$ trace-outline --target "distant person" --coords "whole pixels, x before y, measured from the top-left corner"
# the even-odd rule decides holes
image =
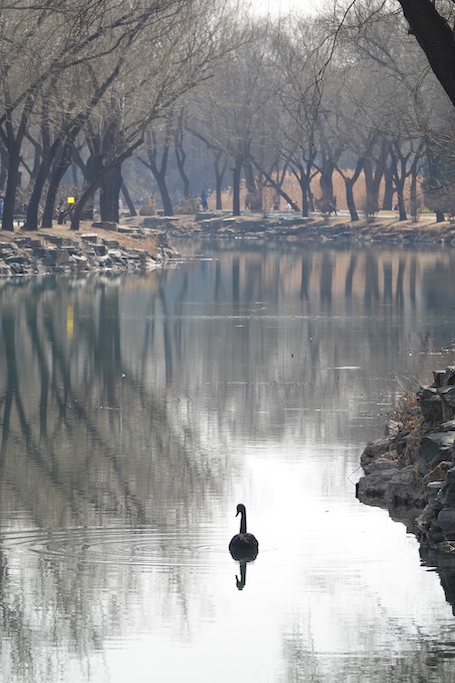
[[[208,198],[206,192],[203,190],[201,193],[200,198],[202,210],[205,211],[208,209]]]
[[[3,218],[4,202],[4,198],[2,197],[0,197],[0,220],[1,222]]]

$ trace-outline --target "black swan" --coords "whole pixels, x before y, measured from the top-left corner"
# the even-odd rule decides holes
[[[254,535],[250,533],[247,533],[246,510],[245,506],[242,504],[238,504],[236,516],[240,514],[241,515],[240,528],[240,533],[235,535],[231,540],[229,546],[229,550],[234,560],[251,560],[255,559],[258,553],[258,542]]]

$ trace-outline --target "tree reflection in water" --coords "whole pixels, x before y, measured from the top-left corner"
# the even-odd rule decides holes
[[[227,531],[220,524],[231,502],[232,482],[242,480],[243,454],[233,457],[231,443],[314,444],[360,444],[380,426],[376,384],[396,367],[411,375],[420,367],[423,352],[438,346],[438,314],[454,305],[455,258],[447,248],[437,255],[396,249],[312,249],[283,245],[279,248],[225,244],[217,247],[217,261],[187,263],[184,267],[141,277],[99,277],[0,283],[2,322],[0,344],[0,404],[2,431],[0,486],[1,551],[0,564],[0,624],[4,637],[1,663],[12,681],[61,680],[60,670],[101,652],[107,642],[159,628],[188,640],[204,616],[216,623],[216,605],[206,597],[207,577],[200,569],[210,553],[230,575],[231,561],[226,552]],[[300,597],[283,629],[284,659],[289,669],[286,681],[325,680],[320,668],[324,659],[309,640],[310,618]],[[380,682],[377,662],[359,670],[359,656],[344,653],[333,665],[337,680]],[[325,490],[340,490],[352,471],[343,459],[320,479]],[[266,563],[263,555],[241,600],[245,603],[259,586],[259,571]],[[410,680],[411,660],[392,662],[399,681]],[[422,672],[431,647],[416,635]],[[246,564],[241,562],[235,583],[240,590],[246,584]],[[396,390],[385,388],[380,399],[389,406]],[[366,642],[376,642],[370,622],[365,628]]]

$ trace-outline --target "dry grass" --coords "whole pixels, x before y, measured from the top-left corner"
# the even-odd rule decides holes
[[[421,416],[418,407],[417,395],[416,391],[407,390],[398,397],[394,402],[388,415],[388,418],[402,424],[405,429],[410,431],[421,423]]]

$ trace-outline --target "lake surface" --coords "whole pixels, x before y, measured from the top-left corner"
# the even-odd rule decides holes
[[[421,250],[379,246],[354,249],[236,241],[217,244],[184,242],[178,247],[188,256],[175,267],[143,276],[0,282],[0,416],[2,427],[0,486],[0,681],[11,683],[225,682],[245,680],[263,683],[374,683],[454,680],[455,622],[450,602],[453,574],[422,566],[417,541],[384,510],[362,506],[355,498],[359,458],[366,442],[382,435],[385,414],[412,377],[431,383],[431,371],[447,363],[439,349],[452,347],[455,310],[455,249]],[[226,549],[239,524],[234,512],[239,501],[247,505],[249,528],[260,541],[258,559],[240,568]]]

